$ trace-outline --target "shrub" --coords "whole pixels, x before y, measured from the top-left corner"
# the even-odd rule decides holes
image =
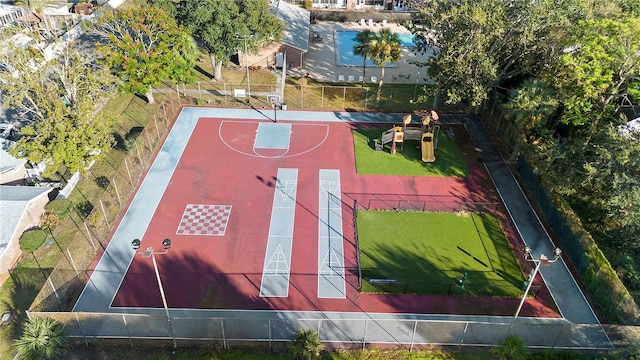
[[[134,145],[139,136],[140,135],[144,128],[142,127],[134,127],[125,135],[124,142],[124,147],[125,151],[129,151]]]
[[[24,331],[20,338],[14,342],[13,348],[20,359],[52,359],[59,358],[65,354],[67,343],[65,335],[61,326],[58,322],[49,318],[45,318],[33,317],[26,322],[24,326]]]
[[[70,209],[72,204],[70,200],[66,199],[56,199],[51,201],[45,205],[45,211],[56,214],[61,218],[68,213],[69,209]]]
[[[304,359],[308,360],[318,358],[323,347],[322,343],[320,341],[318,333],[316,331],[310,330],[298,329],[291,344],[291,351],[294,358],[299,359]]]
[[[523,340],[517,336],[509,335],[504,341],[502,345],[492,348],[490,352],[496,359],[503,360],[521,360],[528,359],[530,355],[528,350],[524,344]]]
[[[34,229],[32,230],[28,230],[23,233],[20,238],[19,243],[21,250],[26,253],[32,253],[41,247],[47,238],[47,234],[43,231],[39,229]]]
[[[48,212],[46,212],[42,214],[40,220],[42,230],[43,229],[51,230],[56,227],[59,222],[60,218],[57,214]]]

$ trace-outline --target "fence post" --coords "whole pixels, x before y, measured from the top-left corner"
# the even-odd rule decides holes
[[[139,147],[137,139],[134,143],[138,157],[139,160],[142,167],[144,168],[143,163],[140,152]]]
[[[113,178],[112,181],[117,197],[118,202],[120,206],[121,207],[122,207],[122,203],[119,192],[117,185],[115,181],[115,178]]]
[[[103,204],[102,200],[100,198],[99,202],[101,206],[102,211],[107,228],[111,227],[110,226],[106,212],[106,211]]]
[[[368,88],[365,88],[365,106],[364,110],[366,111],[368,106]]]
[[[50,285],[54,292],[54,294],[59,303],[59,305],[62,305],[61,298],[60,300],[58,293],[57,295],[57,290],[53,283],[53,280],[52,282],[51,278],[52,273],[47,279]]]
[[[224,319],[221,318],[220,320],[221,324],[221,331],[223,339],[223,346],[226,351],[228,348],[227,340],[226,337],[224,327]]]
[[[365,319],[365,324],[363,331],[362,348],[363,352],[365,350],[366,344],[366,338],[368,326],[368,319]]]
[[[122,316],[123,322],[127,331],[127,336],[129,340],[131,348],[133,349],[133,344],[130,332],[126,319],[125,314],[122,314]]]
[[[130,181],[129,181],[133,186],[133,182],[132,177],[128,163],[126,156],[124,159],[125,167],[127,171],[128,176]]]
[[[467,332],[469,321],[465,322],[465,326],[462,334],[461,337],[459,345],[459,349],[460,351],[463,344],[464,338],[466,334],[466,330]]]
[[[152,143],[150,139],[150,137],[147,131],[146,133],[146,137],[149,147],[150,153],[153,153],[153,148]]]
[[[342,108],[345,109],[346,93],[346,87],[343,87],[343,97]]]
[[[167,120],[167,115],[166,110],[165,103],[163,100],[162,104],[163,114],[164,112],[165,123]]]
[[[269,350],[272,350],[272,332],[271,319],[268,319],[268,327],[269,345]]]
[[[410,352],[412,352],[415,339],[416,332],[417,328],[417,324],[418,322],[416,319],[414,322],[414,326],[411,341],[410,348]]]
[[[87,231],[89,243],[90,243],[95,253],[97,250],[97,249],[93,242],[91,234],[86,223],[86,222],[83,221],[84,227],[85,225],[85,230]]]
[[[156,117],[155,113],[153,116],[153,117],[155,125],[156,130],[157,138],[160,139],[160,135],[159,128]]]
[[[69,248],[66,249],[69,256],[70,262],[73,268],[76,273],[76,275],[79,275],[79,272],[77,268],[70,252]]]
[[[562,325],[560,331],[554,340],[554,342],[551,347],[552,351],[554,349],[558,340],[562,333],[563,333],[565,324],[560,324]]]
[[[85,333],[83,329],[82,324],[79,319],[78,314],[77,312],[74,314],[79,327],[82,334],[83,342],[84,340],[85,346],[89,347],[88,346],[88,342],[87,342]]]

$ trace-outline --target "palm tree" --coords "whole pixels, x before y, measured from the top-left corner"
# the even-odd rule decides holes
[[[23,333],[19,339],[15,341],[13,347],[15,351],[20,359],[53,359],[61,357],[66,351],[67,344],[65,335],[60,324],[55,320],[48,318],[32,317],[25,323]]]
[[[294,335],[294,338],[291,344],[291,350],[292,354],[295,359],[304,359],[308,360],[318,358],[323,347],[322,343],[321,343],[317,332],[312,330],[298,329]]]
[[[521,146],[525,143],[527,134],[544,119],[549,117],[555,110],[558,104],[553,92],[546,84],[538,80],[527,79],[518,87],[509,91],[509,101],[504,105],[505,115],[513,120],[516,135],[515,144],[510,159],[511,162],[515,161],[519,153]]]
[[[373,32],[367,29],[357,33],[355,40],[356,42],[353,49],[354,55],[363,57],[363,66],[362,85],[364,88],[365,84],[366,68],[366,63],[370,48],[370,43],[374,36]]]
[[[397,34],[392,32],[388,28],[383,28],[376,33],[369,46],[369,55],[374,64],[381,67],[381,73],[376,98],[376,106],[378,105],[381,95],[381,90],[383,82],[385,69],[385,64],[392,62],[398,62],[401,58],[401,51],[400,46],[401,42]]]

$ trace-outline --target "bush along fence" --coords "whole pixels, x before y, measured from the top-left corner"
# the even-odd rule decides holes
[[[516,166],[521,179],[526,185],[528,191],[544,214],[547,221],[563,248],[580,274],[593,298],[608,320],[616,323],[628,325],[637,325],[640,321],[640,310],[628,291],[622,283],[608,261],[591,236],[581,225],[577,216],[559,196],[548,193],[541,181],[524,159],[520,158]]]
[[[515,169],[529,196],[537,205],[567,255],[576,268],[597,306],[608,321],[620,324],[633,325],[640,324],[640,309],[626,288],[613,269],[603,253],[598,247],[595,241],[582,225],[578,217],[560,195],[554,194],[538,175],[534,171],[524,158],[520,157],[517,161]],[[516,140],[515,132],[512,126],[505,117],[499,99],[494,96],[487,104],[482,117],[489,132],[498,142],[502,151],[507,154],[511,153]]]

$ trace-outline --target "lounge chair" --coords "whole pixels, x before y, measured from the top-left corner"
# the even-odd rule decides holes
[[[380,26],[385,27],[387,26],[387,20],[385,19],[382,20],[382,25]]]
[[[374,23],[372,19],[368,19],[368,25],[370,26],[374,26]]]
[[[340,82],[344,82],[344,75],[338,75],[338,81]]]
[[[348,81],[350,82],[354,82],[355,79],[353,75],[348,75]]]
[[[366,26],[366,19],[362,18],[361,20],[360,18],[360,25],[362,26]]]
[[[371,82],[373,83],[377,83],[377,81],[378,81],[376,76],[371,76]]]

